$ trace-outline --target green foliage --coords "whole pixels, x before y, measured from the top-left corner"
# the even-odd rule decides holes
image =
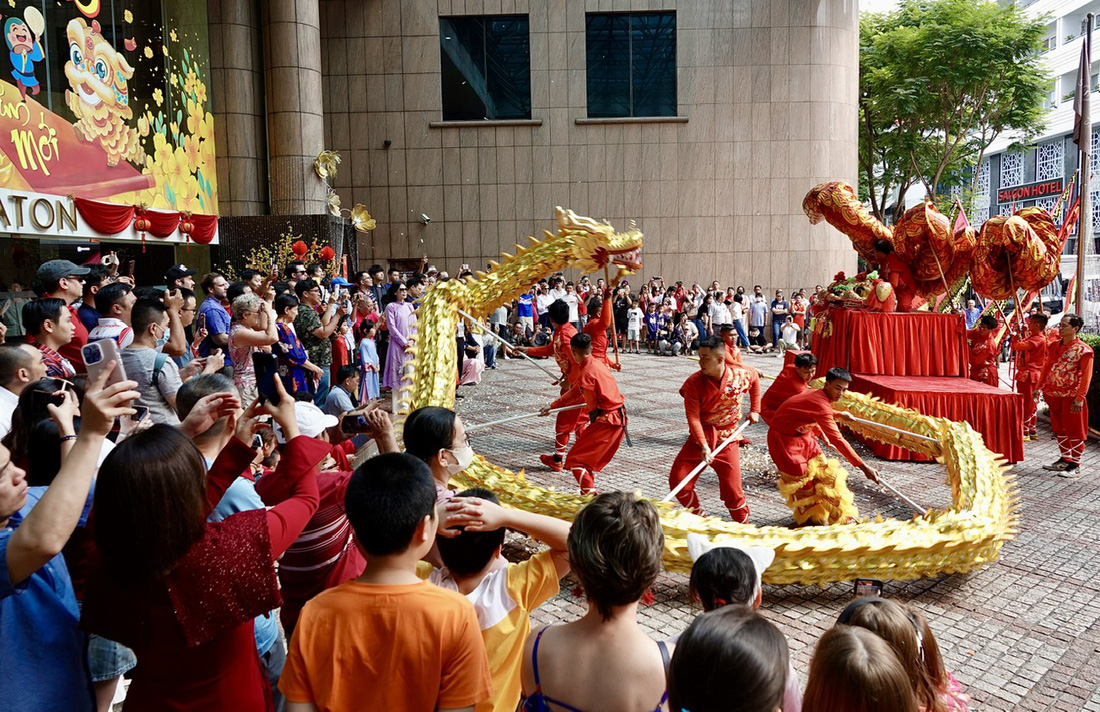
[[[894,13],[865,14],[860,17],[860,126],[859,157],[862,185],[867,188],[873,212],[882,220],[886,204],[912,186],[922,182],[929,194],[970,183],[987,147],[1004,131],[1015,131],[1027,139],[1042,130],[1043,102],[1051,81],[1040,68],[1039,58],[1047,22],[1045,18],[1028,18],[1016,4],[1003,5],[989,0],[904,0]]]
[[[1100,335],[1081,332],[1079,332],[1079,338],[1087,344],[1095,349],[1100,348]]]

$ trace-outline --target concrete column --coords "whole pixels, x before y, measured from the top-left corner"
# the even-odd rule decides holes
[[[264,70],[259,6],[256,0],[208,0],[208,12],[213,112],[215,116],[215,147],[219,198],[218,213],[227,216],[263,215],[267,213],[268,197],[265,128]]]
[[[324,147],[324,128],[322,98],[321,48],[318,0],[264,0],[264,18],[269,170],[271,213],[277,215],[319,214],[325,211],[325,189],[313,170],[312,162]]]

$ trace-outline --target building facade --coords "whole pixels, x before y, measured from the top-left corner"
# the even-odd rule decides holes
[[[1045,129],[1024,149],[1018,147],[1019,137],[1007,134],[998,138],[987,151],[987,157],[979,167],[975,208],[971,220],[976,226],[993,215],[1008,215],[1021,207],[1036,205],[1052,211],[1062,190],[1077,172],[1080,164],[1078,148],[1072,139],[1074,119],[1074,99],[1082,46],[1087,26],[1087,13],[1094,13],[1094,48],[1100,36],[1100,0],[1025,0],[1018,2],[1031,17],[1045,17],[1048,21],[1042,61],[1052,81],[1046,98]],[[1091,137],[1093,240],[1088,246],[1090,255],[1100,254],[1100,188],[1097,177],[1099,170],[1100,128],[1094,124]],[[1076,271],[1077,237],[1076,231],[1067,241],[1062,261],[1062,275],[1068,279]],[[1099,62],[1094,61],[1091,70],[1091,90],[1097,92]],[[1093,97],[1093,118],[1100,116],[1100,108]]]
[[[422,255],[453,274],[463,262],[479,268],[521,239],[552,227],[553,207],[559,205],[624,227],[632,220],[645,232],[645,276],[787,288],[817,284],[856,264],[848,239],[826,225],[810,226],[800,206],[806,191],[821,180],[856,180],[858,13],[856,0],[270,0],[269,5],[296,6],[298,23],[318,9],[319,32],[297,28],[295,53],[275,53],[309,64],[304,54],[319,41],[319,67],[308,66],[311,82],[287,101],[297,109],[309,147],[291,149],[306,157],[323,147],[339,151],[343,160],[334,186],[345,203],[362,202],[379,222],[377,230],[360,238],[359,265],[418,262]],[[234,144],[236,116],[225,116],[228,178],[223,178],[223,204],[235,208],[262,205],[236,190],[244,183],[257,197],[265,177],[259,163]],[[284,70],[268,61],[267,102],[303,76],[301,69]],[[222,40],[226,53],[247,53],[246,45]],[[280,173],[271,165],[272,189]]]

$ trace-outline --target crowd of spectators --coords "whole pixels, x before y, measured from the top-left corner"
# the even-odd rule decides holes
[[[857,598],[818,643],[803,694],[784,636],[767,615],[760,579],[775,553],[692,541],[691,593],[703,610],[679,637],[652,641],[639,624],[637,611],[661,572],[664,537],[655,505],[628,492],[601,493],[568,522],[502,507],[493,491],[456,489],[451,481],[475,459],[462,419],[446,408],[420,408],[406,418],[400,452],[389,415],[376,399],[380,388],[395,388],[415,328],[417,300],[439,273],[403,275],[373,267],[348,279],[324,277],[311,265],[292,264],[278,277],[246,272],[238,283],[212,272],[195,284],[193,269],[173,266],[160,289],[140,286],[105,269],[54,259],[38,269],[37,298],[21,306],[28,341],[0,344],[0,705],[15,710],[110,710],[124,677],[126,710],[517,710],[737,710],[767,712],[949,711],[966,709],[966,698],[945,669],[928,623],[916,608],[882,598]],[[688,353],[720,323],[783,330],[805,308],[778,293],[758,323],[739,290],[663,288],[656,279],[637,296],[583,279],[579,286],[555,278],[490,317],[492,328],[513,343],[537,343],[545,307],[560,297],[578,323],[623,311],[622,347],[675,355]],[[586,593],[587,610],[580,618],[532,630],[529,613],[553,597],[570,571]],[[455,380],[475,382],[481,368],[494,368],[492,342],[465,328],[455,338],[462,360]],[[544,544],[544,550],[518,563],[501,556],[509,528]],[[112,343],[106,362],[84,364],[83,345]],[[668,317],[649,338],[648,314]]]

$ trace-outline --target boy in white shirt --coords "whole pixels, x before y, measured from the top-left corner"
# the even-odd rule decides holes
[[[639,307],[637,301],[632,300],[630,308],[627,313],[628,322],[627,327],[627,350],[633,348],[634,352],[640,354],[640,348],[641,332],[645,314]]]

